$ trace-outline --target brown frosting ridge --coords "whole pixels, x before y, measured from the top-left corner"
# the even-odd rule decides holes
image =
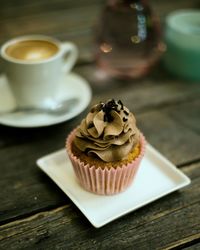
[[[139,131],[136,125],[136,121],[134,115],[123,105],[121,101],[116,101],[112,99],[104,103],[100,103],[92,107],[91,111],[88,114],[85,119],[83,119],[80,125],[77,130],[76,135],[74,142],[76,147],[83,152],[90,156],[94,155],[98,157],[102,160],[106,162],[110,162],[125,159],[127,155],[131,152],[135,145],[137,145],[139,141]]]

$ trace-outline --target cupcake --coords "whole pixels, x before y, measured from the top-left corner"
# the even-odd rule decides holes
[[[112,99],[104,103],[100,103],[93,106],[88,114],[78,127],[71,132],[66,141],[66,148],[74,169],[77,179],[82,187],[88,191],[98,194],[106,195],[110,195],[122,192],[129,187],[132,183],[144,154],[145,146],[145,139],[142,133],[137,129],[136,122],[134,115],[123,104],[120,100],[116,101]]]

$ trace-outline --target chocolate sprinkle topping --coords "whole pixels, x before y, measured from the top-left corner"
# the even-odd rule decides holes
[[[125,110],[124,109],[124,114],[127,116],[130,114]]]
[[[124,108],[124,106],[121,100],[120,101],[119,99],[118,104],[121,105],[121,110],[125,109]]]
[[[125,123],[128,119],[124,117],[123,120]]]
[[[125,115],[128,116],[129,114],[125,109],[124,111],[124,106],[121,100],[116,101],[113,99],[110,100],[105,103],[101,102],[100,102],[96,107],[92,108],[90,112],[93,113],[93,112],[102,110],[104,113],[104,122],[112,122],[114,118],[112,117],[111,112],[112,111],[114,110],[115,111],[118,113],[120,113],[120,110],[123,110]],[[89,124],[88,127],[89,128],[93,127],[95,125],[93,124]],[[123,120],[125,123],[128,119],[124,117]]]
[[[107,102],[108,103],[103,104],[103,105],[102,109],[105,114],[104,115],[104,121],[107,122],[111,122],[113,121],[113,117],[111,115],[111,111],[113,110],[117,111],[117,108],[118,106],[114,100],[115,99],[112,99]]]

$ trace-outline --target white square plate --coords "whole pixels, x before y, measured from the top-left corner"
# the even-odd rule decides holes
[[[111,196],[103,196],[94,194],[86,191],[81,187],[77,181],[70,161],[66,153],[65,149],[52,153],[37,160],[37,165],[50,177],[75,204],[87,218],[91,222],[94,227],[100,227],[110,222],[119,217],[137,209],[159,198],[164,196],[189,184],[191,180],[179,170],[156,150],[149,144],[147,146],[146,152],[136,177],[133,183],[125,192]]]

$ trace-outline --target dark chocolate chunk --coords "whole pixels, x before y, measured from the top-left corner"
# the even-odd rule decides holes
[[[128,119],[124,117],[123,120],[124,122],[128,121]]]
[[[127,116],[130,114],[125,110],[124,109],[124,114]]]
[[[104,122],[112,122],[114,118],[112,117],[111,112],[113,111],[117,111],[115,112],[120,113],[120,110],[124,110],[124,115],[125,114],[127,116],[130,114],[126,111],[124,109],[124,106],[120,99],[118,102],[113,99],[112,99],[110,100],[105,103],[100,103],[101,110],[104,112]],[[97,111],[97,108],[96,109]]]
[[[119,100],[118,103],[121,107],[121,110],[125,109],[124,108],[124,106],[121,100]]]

